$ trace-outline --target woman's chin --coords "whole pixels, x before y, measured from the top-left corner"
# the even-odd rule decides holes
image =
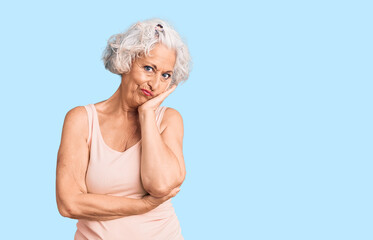
[[[144,104],[144,103],[148,101],[146,100],[142,100],[137,104],[137,108]]]

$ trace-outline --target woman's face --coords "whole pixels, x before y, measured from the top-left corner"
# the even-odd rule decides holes
[[[164,44],[158,44],[149,52],[149,56],[143,56],[134,60],[130,70],[127,74],[122,74],[122,84],[124,96],[129,104],[134,107],[141,105],[150,99],[155,97],[164,92],[170,85],[174,67],[176,60],[176,51],[173,49],[168,49]]]

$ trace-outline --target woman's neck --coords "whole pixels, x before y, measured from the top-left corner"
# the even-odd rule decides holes
[[[133,119],[134,117],[138,118],[138,107],[136,106],[130,106],[129,101],[130,103],[129,94],[127,94],[128,90],[120,84],[120,85],[114,94],[108,99],[104,102],[104,106],[103,106],[107,111],[112,113],[115,115],[121,115],[125,117],[123,118],[129,119]]]

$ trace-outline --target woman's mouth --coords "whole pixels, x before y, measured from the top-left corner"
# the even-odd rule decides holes
[[[150,91],[143,89],[140,90],[147,96],[152,96],[152,93]]]

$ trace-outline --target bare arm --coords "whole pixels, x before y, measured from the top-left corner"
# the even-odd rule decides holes
[[[160,197],[169,194],[172,189],[181,185],[185,178],[186,173],[182,150],[183,132],[183,123],[181,115],[175,109],[169,108],[165,111],[163,120],[166,126],[165,130],[160,134],[155,119],[155,112],[150,110],[143,111],[139,111],[139,115],[141,127],[142,141],[141,168],[141,175],[144,188],[153,196]]]
[[[147,196],[142,199],[134,199],[123,197],[88,193],[85,183],[85,178],[89,157],[89,148],[87,143],[88,133],[88,120],[86,110],[82,107],[76,107],[68,112],[66,115],[62,132],[61,143],[58,151],[56,175],[56,198],[59,212],[63,216],[76,219],[101,220],[111,220],[126,216],[140,214],[144,213],[153,209],[164,201],[177,194],[175,190],[166,197],[157,199]]]

